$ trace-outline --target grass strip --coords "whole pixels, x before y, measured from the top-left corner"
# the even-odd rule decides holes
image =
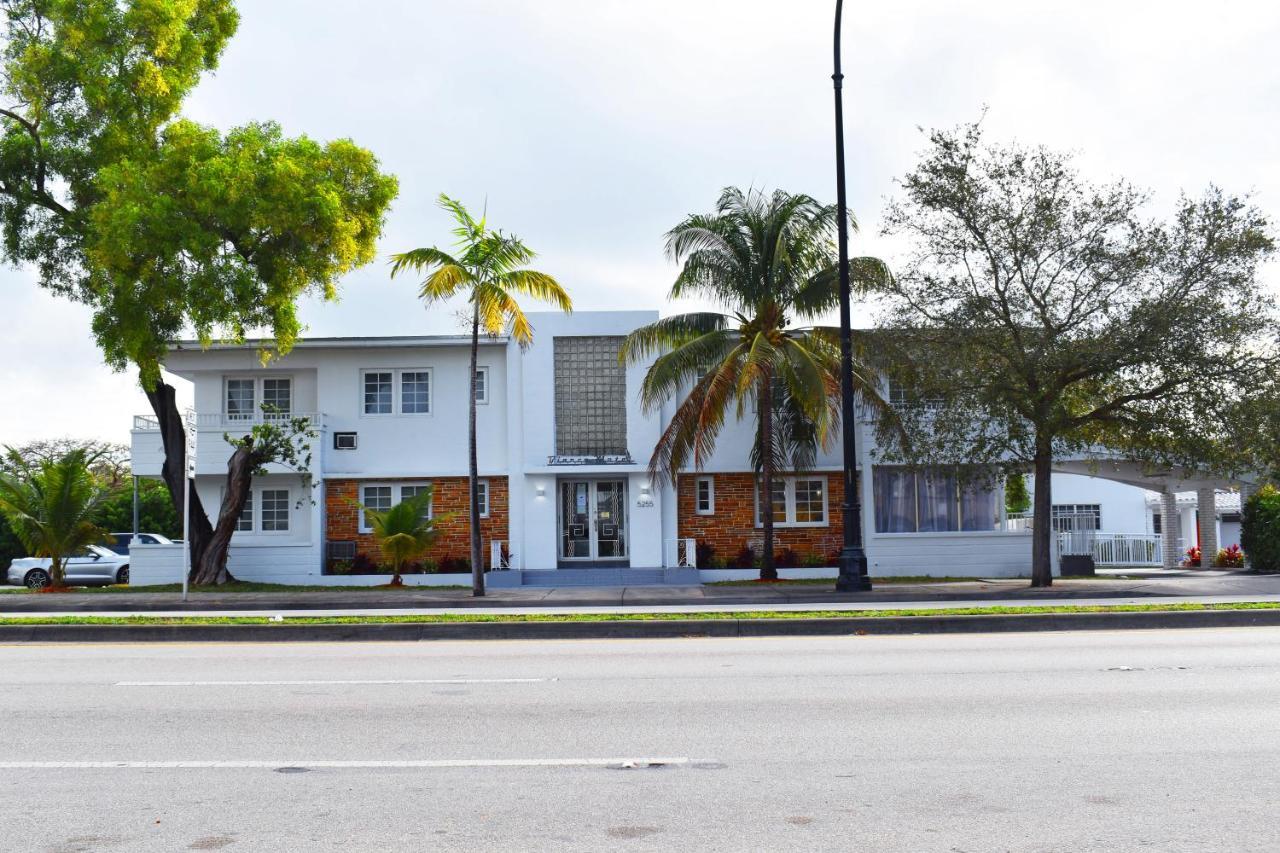
[[[236,581],[221,585],[199,585],[190,587],[189,591],[195,593],[297,592],[321,592],[332,593],[365,592],[394,593],[398,592],[471,589],[470,585],[406,585],[399,587],[383,585],[301,585]],[[179,593],[183,590],[180,583],[139,586],[119,585],[88,587],[73,587],[73,593],[104,594],[155,593]],[[30,594],[43,594],[20,587],[11,587],[0,591]]]
[[[1257,602],[1084,605],[1057,605],[855,610],[761,611],[666,613],[587,613],[553,614],[531,613],[491,614],[449,613],[401,615],[322,616],[293,616],[276,619],[270,616],[216,616],[162,617],[142,615],[120,616],[21,616],[0,618],[0,625],[38,626],[43,625],[160,625],[193,626],[216,625],[277,625],[285,628],[289,626],[379,624],[535,623],[612,622],[711,620],[770,620],[929,617],[940,616],[1037,615],[1098,613],[1177,612],[1280,609],[1280,602]]]

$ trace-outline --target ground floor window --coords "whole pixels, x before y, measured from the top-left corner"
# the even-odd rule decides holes
[[[715,511],[714,479],[709,477],[699,477],[696,482],[695,510],[698,515],[713,515]]]
[[[998,520],[996,484],[981,479],[960,477],[954,469],[937,469],[915,470],[900,467],[878,466],[873,469],[873,486],[876,533],[904,533],[995,530]]]
[[[288,489],[263,489],[261,493],[261,526],[263,532],[273,533],[286,532],[290,529],[290,497]]]
[[[826,526],[828,521],[827,478],[823,476],[775,477],[772,482],[771,506],[775,525],[786,526]],[[756,490],[755,521],[757,527],[762,526],[763,488],[761,484]]]
[[[406,483],[402,484],[365,484],[360,489],[360,503],[362,507],[359,517],[359,528],[362,533],[371,533],[372,528],[365,514],[365,509],[381,512],[389,510],[393,506],[427,491],[432,487],[429,483]],[[431,518],[433,514],[433,502],[429,502],[424,518]]]
[[[1058,532],[1097,531],[1101,529],[1101,506],[1097,504],[1053,504],[1051,510],[1052,529]]]

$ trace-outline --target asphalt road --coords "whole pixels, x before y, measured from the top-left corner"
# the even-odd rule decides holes
[[[0,750],[0,847],[5,851],[344,850],[494,849],[499,850],[1256,851],[1280,849],[1274,809],[1280,794],[1280,629],[1255,629],[817,639],[510,642],[398,644],[0,646],[0,713],[9,725]]]

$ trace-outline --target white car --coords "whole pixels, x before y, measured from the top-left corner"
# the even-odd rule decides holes
[[[127,584],[129,579],[128,555],[119,555],[102,546],[92,545],[82,551],[64,560],[65,582],[69,585],[86,586],[120,584]],[[7,575],[8,584],[23,585],[33,589],[48,587],[52,580],[50,572],[51,558],[27,557],[12,560]]]

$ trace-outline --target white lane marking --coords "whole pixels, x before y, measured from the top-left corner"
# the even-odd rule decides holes
[[[695,759],[687,757],[621,757],[615,758],[477,759],[389,760],[285,760],[274,761],[240,760],[154,761],[16,761],[0,762],[0,770],[86,769],[259,769],[289,767],[340,769],[387,768],[476,768],[527,767],[641,767],[657,765],[683,766],[714,763],[713,759]]]
[[[116,682],[113,686],[124,687],[193,687],[216,686],[292,686],[397,685],[451,685],[474,684],[528,684],[554,682],[556,678],[457,678],[453,679],[378,679],[348,680],[268,680],[150,681],[126,681]]]

